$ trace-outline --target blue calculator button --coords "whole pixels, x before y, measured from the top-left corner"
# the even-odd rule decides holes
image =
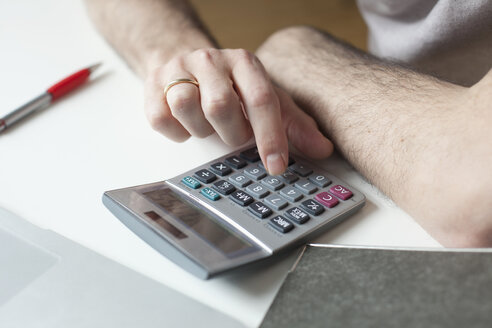
[[[201,185],[197,180],[189,176],[187,176],[182,179],[182,182],[189,187],[195,189],[197,189],[202,186]]]
[[[201,190],[201,194],[208,198],[209,199],[215,201],[219,199],[220,197],[220,195],[215,191],[207,187]]]

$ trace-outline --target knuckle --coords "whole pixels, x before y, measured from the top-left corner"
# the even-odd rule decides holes
[[[201,63],[212,63],[214,62],[214,58],[218,56],[219,52],[219,50],[212,48],[202,48],[204,49],[199,49],[195,51],[195,55]]]
[[[225,143],[230,146],[236,147],[241,145],[245,143],[251,138],[252,134],[251,130],[249,129],[244,130],[246,131],[242,131],[240,132],[238,131],[233,135],[226,140],[224,140]]]
[[[195,103],[194,97],[187,91],[180,88],[174,90],[170,90],[167,95],[167,101],[169,106],[171,110],[174,115],[179,116],[185,115],[191,110],[192,110]]]
[[[238,61],[245,62],[249,64],[252,64],[256,62],[256,56],[249,51],[245,49],[237,49],[233,50],[233,56],[237,62]]]
[[[165,66],[165,68],[168,68],[168,66],[173,66],[179,68],[183,68],[185,67],[186,59],[186,55],[184,54],[179,54],[181,55],[176,55],[174,58],[169,61],[168,65]]]
[[[260,88],[255,88],[250,91],[249,96],[250,100],[250,104],[254,107],[258,107],[260,108],[270,106],[273,104],[276,104],[275,98],[271,89],[267,87],[262,87]]]
[[[146,80],[146,84],[148,85],[158,83],[160,80],[161,75],[162,77],[162,67],[158,67],[153,69],[152,69],[147,76]]]
[[[147,118],[153,130],[159,131],[165,129],[168,125],[171,120],[171,117],[169,113],[162,111],[152,111],[147,113]]]
[[[209,118],[215,120],[221,120],[225,119],[229,116],[229,112],[231,104],[229,97],[225,94],[219,94],[212,97],[206,100],[203,105],[206,118]]]

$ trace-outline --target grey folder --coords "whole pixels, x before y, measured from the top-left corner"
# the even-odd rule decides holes
[[[492,327],[492,250],[442,250],[366,249],[359,247],[335,247],[327,245],[314,245],[306,247],[278,293],[261,326],[265,328],[282,327],[345,327],[458,327]]]
[[[203,326],[220,327],[244,327],[239,322],[224,314],[166,287],[67,239],[51,231],[41,229],[23,220],[0,208],[0,328],[21,328],[41,327],[58,328],[97,327],[199,327]]]

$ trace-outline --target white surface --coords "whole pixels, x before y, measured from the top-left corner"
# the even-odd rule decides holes
[[[75,70],[101,60],[105,63],[93,82],[0,137],[0,205],[40,226],[51,229],[121,263],[237,318],[252,328],[260,323],[292,261],[293,255],[260,268],[247,270],[208,281],[201,281],[186,273],[153,250],[127,229],[102,206],[101,197],[105,190],[152,182],[169,178],[232,150],[213,137],[203,140],[192,139],[182,144],[170,142],[152,131],[145,120],[142,108],[142,83],[113,52],[97,33],[86,16],[82,3],[78,1],[46,0],[40,1],[30,0],[14,1],[0,0],[0,117],[39,93],[53,82]],[[356,186],[367,195],[366,208],[316,241],[343,244],[401,246],[439,246],[411,218],[396,207],[341,160],[333,158],[323,164],[342,179]]]

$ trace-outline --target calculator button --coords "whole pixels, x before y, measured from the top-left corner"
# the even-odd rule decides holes
[[[309,175],[309,180],[320,187],[324,187],[328,186],[331,182],[331,180],[325,176],[320,174],[314,174],[310,176]]]
[[[311,194],[315,192],[318,189],[316,185],[306,179],[304,179],[297,181],[295,184],[296,187],[306,194]]]
[[[237,173],[229,177],[229,181],[231,182],[238,187],[242,188],[250,184],[252,181],[242,173]]]
[[[268,217],[272,212],[272,210],[261,202],[253,202],[248,208],[249,211],[255,215],[263,219],[264,218]]]
[[[316,216],[324,212],[324,208],[321,204],[314,200],[310,199],[306,200],[301,203],[302,208],[306,210],[308,213]]]
[[[216,179],[216,175],[206,169],[203,169],[196,172],[195,172],[194,176],[199,180],[204,183],[208,183],[212,182]]]
[[[291,231],[294,227],[294,225],[282,216],[277,216],[271,219],[270,218],[269,224],[277,230],[283,233],[285,233]]]
[[[289,156],[288,166],[289,166],[295,163],[295,160],[291,157]]]
[[[282,179],[285,183],[290,184],[298,180],[299,179],[298,176],[293,173],[289,171],[287,171],[282,174],[278,176],[278,177]]]
[[[279,190],[280,189],[284,186],[284,184],[278,177],[274,176],[269,176],[262,180],[262,184],[263,184],[268,188],[273,191]]]
[[[230,174],[232,171],[230,167],[221,162],[219,162],[211,165],[210,168],[214,173],[220,176],[224,176]]]
[[[215,191],[207,187],[201,190],[201,194],[208,198],[209,199],[215,201],[219,199],[220,197],[220,195]]]
[[[263,186],[258,183],[253,183],[246,188],[246,190],[258,198],[262,198],[268,195],[269,193],[269,191]]]
[[[225,159],[226,164],[227,164],[234,168],[235,169],[240,169],[246,166],[247,164],[247,162],[237,156],[232,156]]]
[[[251,167],[244,170],[244,173],[250,177],[255,180],[259,180],[265,177],[266,175],[266,171],[263,169],[257,166],[255,167]]]
[[[303,177],[305,177],[311,174],[313,171],[312,169],[301,164],[297,163],[293,164],[294,165],[289,166],[289,170],[290,170],[294,172]]]
[[[335,187],[330,188],[330,192],[337,197],[343,200],[346,200],[352,197],[353,195],[353,193],[348,189],[340,185],[333,186]]]
[[[235,190],[235,187],[229,182],[224,180],[220,180],[216,182],[215,182],[212,187],[220,193],[224,195],[227,195],[231,193]]]
[[[284,212],[286,216],[294,221],[299,224],[302,224],[308,221],[310,218],[308,214],[298,207],[293,207]]]
[[[280,191],[280,194],[290,201],[293,202],[300,200],[303,196],[301,192],[297,189],[291,186],[288,186]]]
[[[334,196],[327,192],[322,192],[318,194],[315,197],[316,200],[325,206],[331,208],[337,205],[340,202]]]
[[[248,149],[240,153],[240,157],[241,157],[249,161],[250,162],[258,162],[256,161],[260,160],[260,156],[256,147],[255,147]]]
[[[287,206],[288,204],[288,202],[282,197],[277,194],[273,194],[265,198],[265,202],[269,204],[268,205],[272,206],[275,210],[279,210]]]
[[[197,180],[189,176],[185,176],[181,181],[186,185],[191,188],[196,189],[197,189],[202,186],[201,185]]]
[[[235,202],[242,206],[246,206],[252,203],[254,200],[252,196],[243,191],[233,191],[235,192],[231,193],[230,198]]]

